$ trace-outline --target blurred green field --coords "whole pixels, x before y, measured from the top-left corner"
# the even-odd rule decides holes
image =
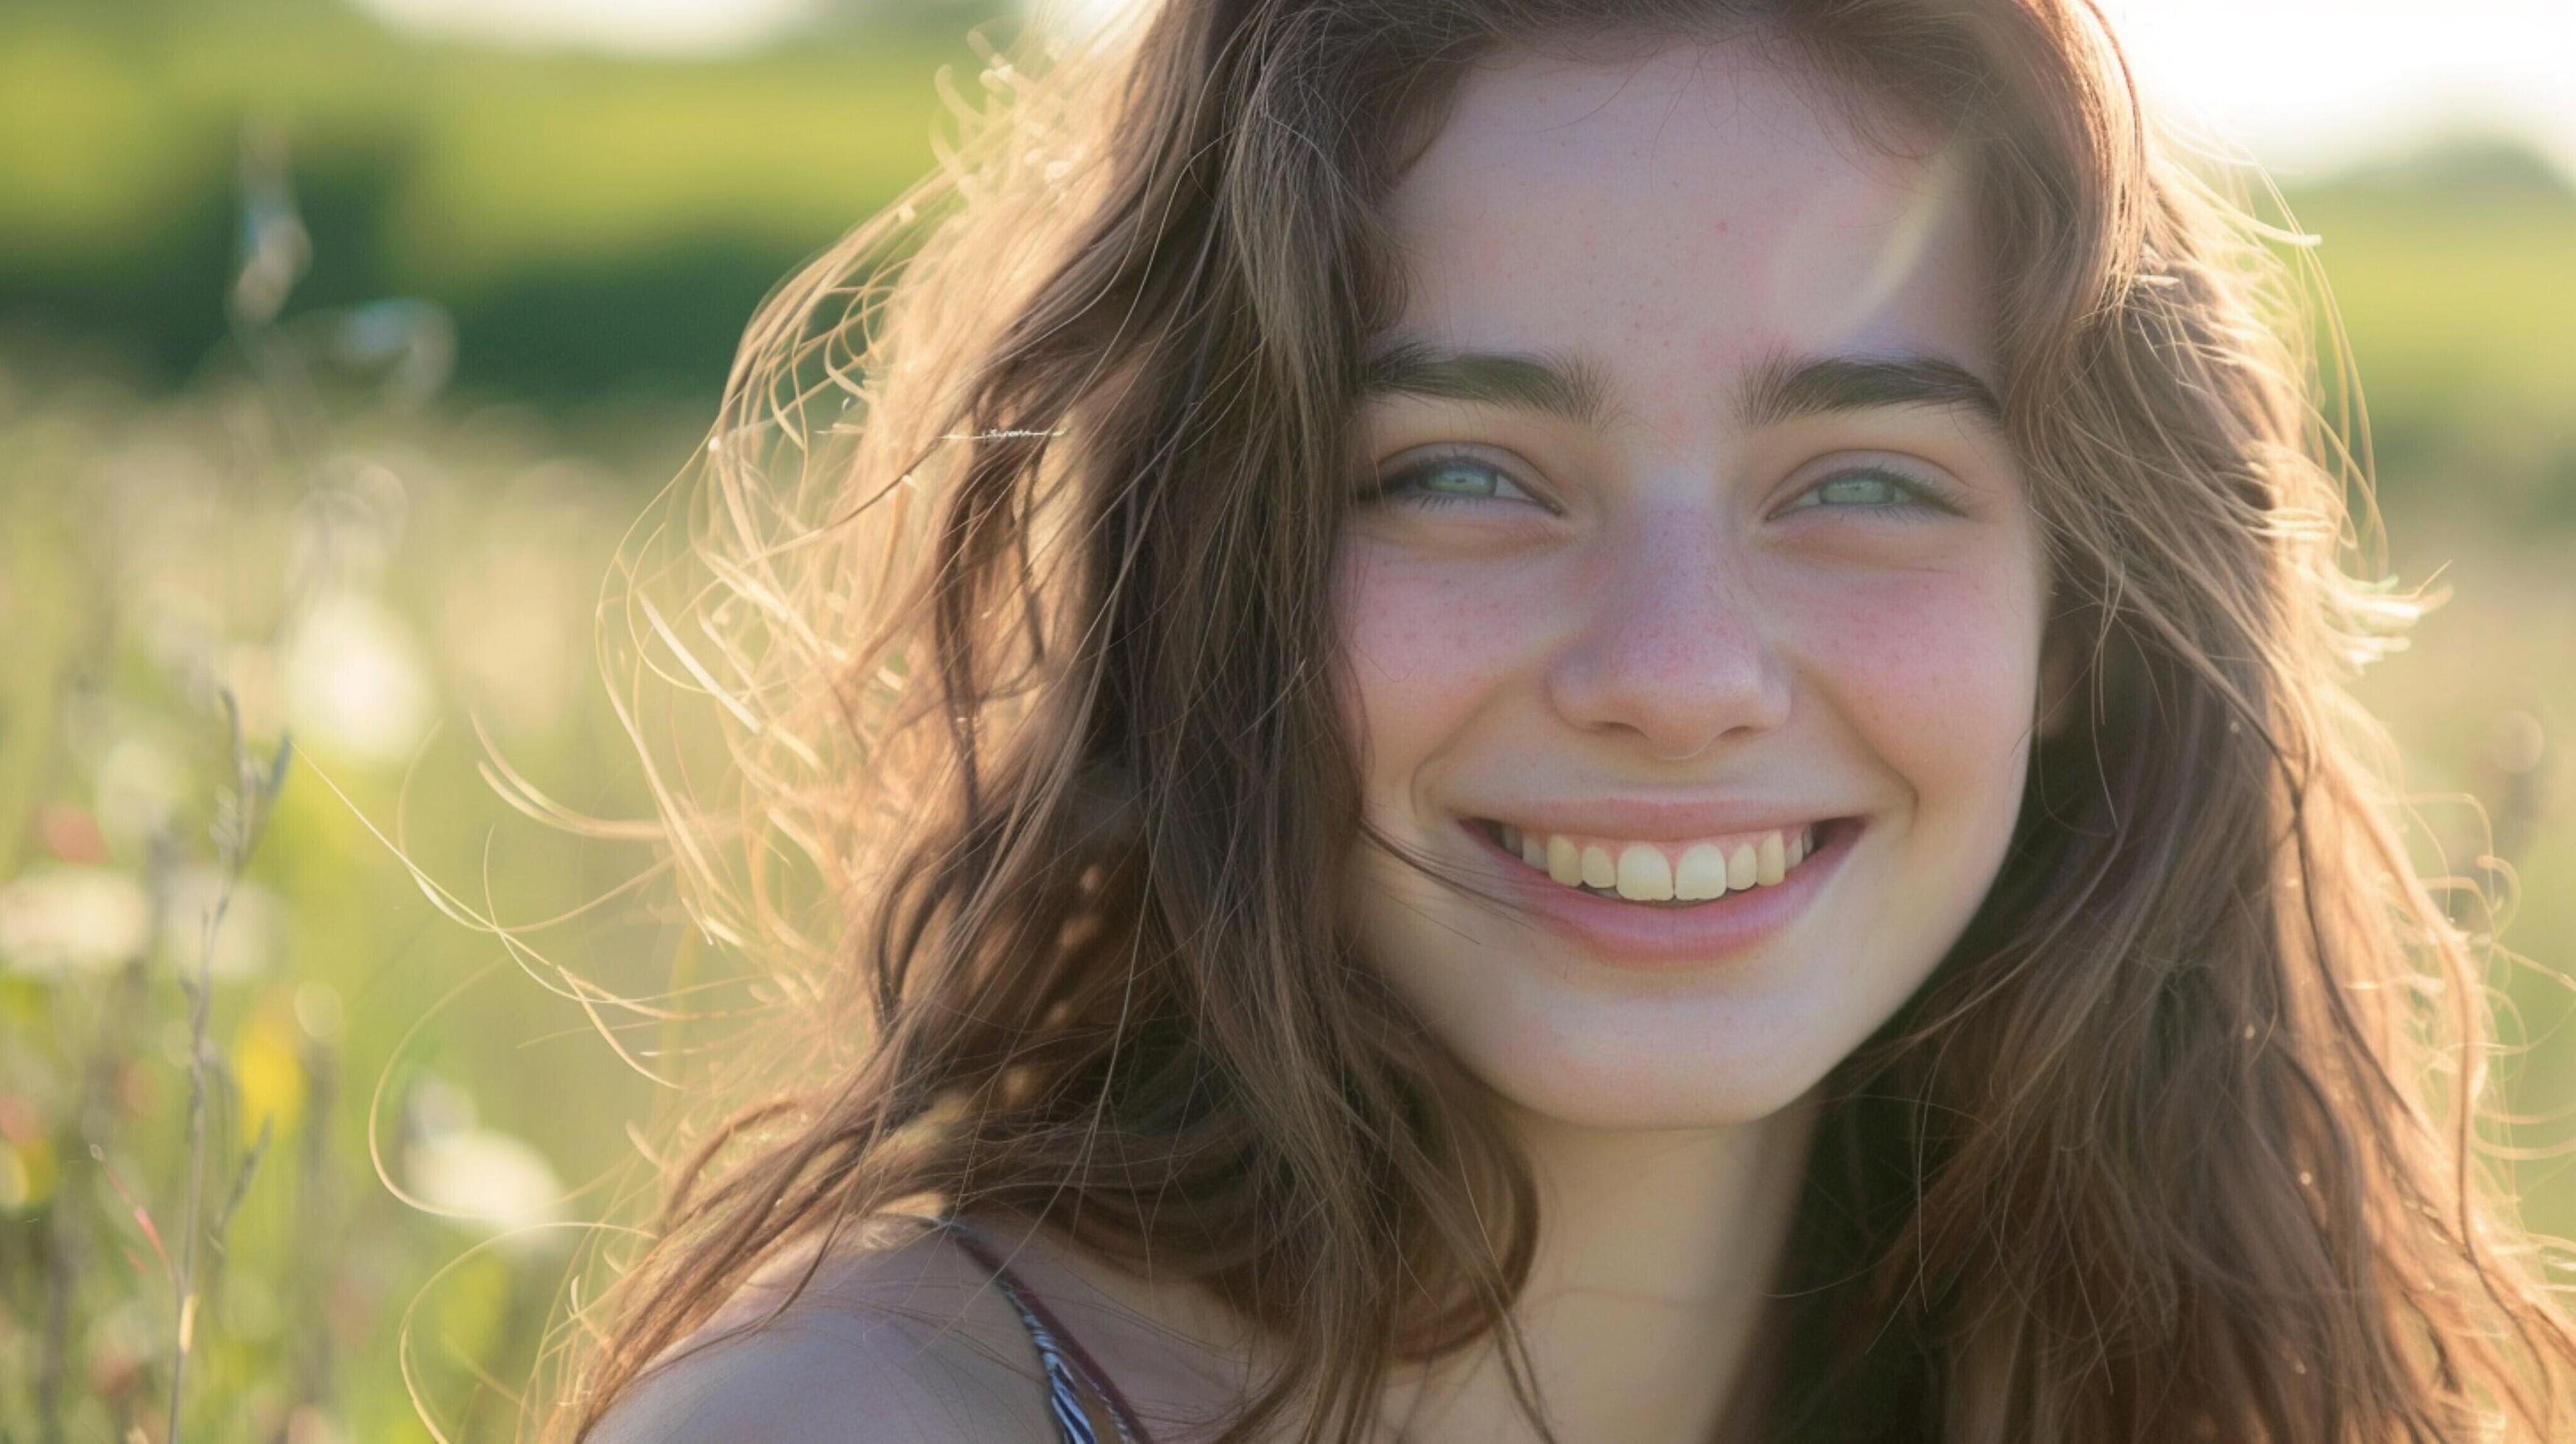
[[[182,1433],[201,1439],[394,1440],[507,1437],[517,1391],[564,1310],[575,1237],[672,1097],[615,1057],[557,969],[640,993],[709,965],[654,891],[618,891],[649,858],[632,844],[579,838],[504,806],[483,764],[496,754],[568,808],[611,819],[646,816],[647,795],[595,667],[592,606],[618,536],[697,443],[734,336],[764,288],[931,163],[943,63],[968,104],[983,92],[959,12],[903,29],[854,27],[791,53],[692,64],[505,55],[394,39],[329,7],[31,5],[0,23],[0,771],[0,1438],[162,1439],[183,1295],[194,1293]],[[2398,576],[2452,595],[2363,686],[2404,742],[2424,863],[2516,898],[2493,985],[2523,1059],[2501,1063],[2510,1107],[2548,1114],[2576,1095],[2568,978],[2576,964],[2576,418],[2576,188],[2506,149],[2461,145],[2298,188],[2289,199],[2333,285],[2367,391]],[[225,310],[250,238],[299,234],[310,252],[280,310]],[[2534,1225],[2576,1236],[2576,1177],[2547,1158],[2517,1165]],[[265,794],[256,766],[290,728],[296,751],[238,878],[225,853]],[[649,1019],[611,1018],[643,1068],[686,1040]],[[276,140],[281,190],[244,189],[244,134]],[[205,1145],[189,1147],[192,1071],[208,1083]],[[206,967],[213,985],[202,1030],[185,983]],[[201,921],[215,898],[229,899],[210,959]],[[2509,1140],[2528,1148],[2562,1140],[2563,1122]],[[192,1194],[204,1243],[183,1263]]]
[[[2312,236],[2360,369],[2383,492],[2393,501],[2436,518],[2460,508],[2502,523],[2576,527],[2576,188],[2536,158],[2496,144],[2452,143],[2290,194],[2296,223]]]
[[[188,1383],[196,1438],[422,1438],[396,1352],[407,1326],[413,1367],[451,1438],[505,1435],[499,1396],[457,1389],[459,1370],[522,1377],[558,1295],[572,1237],[544,1226],[605,1200],[561,1197],[631,1150],[620,1124],[650,1117],[650,1093],[597,1044],[580,1007],[546,990],[544,966],[431,906],[393,848],[457,894],[457,911],[520,924],[612,895],[633,850],[575,841],[502,810],[477,772],[476,721],[502,754],[579,807],[632,818],[645,804],[591,667],[588,610],[611,546],[637,504],[633,487],[505,412],[336,425],[313,446],[293,441],[258,391],[224,385],[165,400],[0,370],[0,445],[14,460],[0,495],[0,614],[11,640],[0,705],[0,1038],[0,1432],[39,1439],[50,1411],[78,1438],[158,1437],[178,1288],[134,1210],[145,1210],[174,1257],[187,1195],[188,997],[203,911],[225,879],[214,835],[242,798],[215,687],[236,696],[261,754],[290,725],[297,751],[217,940],[209,1056],[220,1063],[207,1210],[225,1196],[264,1115],[277,1122],[227,1231]],[[614,910],[526,939],[555,962],[617,987],[669,970],[673,942],[648,918]],[[58,1325],[45,1309],[57,1267],[79,1305]],[[66,1369],[55,1411],[38,1398],[52,1356]],[[469,1254],[511,1228],[537,1231]]]
[[[777,53],[721,61],[655,61],[487,50],[397,37],[336,5],[297,0],[275,5],[27,5],[0,9],[0,321],[87,343],[109,341],[158,383],[181,379],[225,334],[222,300],[239,245],[237,160],[246,132],[273,131],[290,144],[314,261],[298,303],[323,307],[394,294],[431,297],[454,319],[464,389],[562,403],[609,387],[712,394],[750,308],[788,269],[925,172],[954,113],[989,101],[969,24],[1007,41],[1013,26],[972,5],[932,5],[905,25],[885,18]]]

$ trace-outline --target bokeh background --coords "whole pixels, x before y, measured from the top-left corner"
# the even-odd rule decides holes
[[[1030,18],[987,0],[16,0],[0,10],[0,1440],[113,1439],[472,1440],[511,1434],[533,1363],[564,1326],[580,1228],[651,1145],[674,1028],[632,1012],[598,1020],[579,979],[688,997],[707,945],[655,898],[645,850],[554,816],[646,817],[649,799],[596,657],[593,612],[619,536],[702,441],[740,328],[774,282],[931,167],[957,120],[1000,88],[988,67]],[[2499,1100],[2535,1122],[2486,1130],[2537,1228],[2576,1234],[2576,1183],[2559,1153],[2576,1096],[2576,1041],[2566,1036],[2576,928],[2576,342],[2576,9],[2558,0],[2135,0],[2117,6],[2146,83],[2218,167],[2260,160],[2282,187],[2281,247],[2322,265],[2362,387],[2319,378],[2337,408],[2364,401],[2390,544],[2367,567],[2448,598],[2364,685],[2403,742],[2417,851],[2428,873],[2455,878],[2461,926],[2502,940],[2489,981],[2504,1040]],[[1116,0],[1038,17],[1063,32],[1115,20]]]

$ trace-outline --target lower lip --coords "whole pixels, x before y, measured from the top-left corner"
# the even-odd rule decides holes
[[[1536,920],[1608,965],[1637,969],[1670,970],[1720,963],[1753,950],[1772,939],[1803,911],[1839,867],[1864,827],[1856,818],[1832,822],[1817,850],[1776,883],[1679,908],[1606,898],[1560,884],[1501,847],[1477,825],[1461,825],[1499,864],[1503,877]]]

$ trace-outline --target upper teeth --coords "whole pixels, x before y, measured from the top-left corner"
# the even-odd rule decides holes
[[[1705,901],[1733,892],[1778,883],[1813,850],[1813,824],[1756,834],[1682,842],[1655,843],[1527,832],[1512,824],[1498,824],[1502,842],[1529,864],[1561,884],[1614,891],[1622,898],[1639,901]]]

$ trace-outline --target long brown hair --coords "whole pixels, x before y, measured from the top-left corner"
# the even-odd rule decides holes
[[[981,79],[998,99],[941,176],[816,260],[760,312],[707,450],[636,551],[627,605],[652,667],[713,698],[731,781],[705,796],[660,764],[672,853],[705,936],[774,964],[773,1004],[820,1020],[802,1051],[766,1047],[778,1094],[689,1139],[646,1247],[622,1260],[554,1424],[576,1435],[770,1258],[911,1201],[1020,1209],[1101,1254],[1191,1276],[1257,1328],[1277,1360],[1226,1436],[1361,1440],[1391,1365],[1501,1338],[1540,1227],[1529,1176],[1475,1088],[1356,955],[1333,890],[1359,830],[1351,739],[1338,734],[1330,579],[1350,483],[1346,421],[1369,341],[1398,311],[1377,209],[1472,62],[1505,44],[1741,34],[1940,126],[1992,253],[2006,408],[2083,678],[2038,749],[2014,845],[1979,915],[1917,996],[1826,1082],[1784,1304],[1797,1345],[1769,1428],[1780,1437],[2271,1441],[2565,1437],[2576,1338],[2474,1142],[2487,1025],[2475,955],[2411,871],[2390,819],[2385,740],[2344,686],[2412,611],[2345,573],[2367,487],[2312,403],[2294,275],[2143,120],[2115,43],[2084,0],[1167,0],[1123,42],[1080,56],[996,58]]]

